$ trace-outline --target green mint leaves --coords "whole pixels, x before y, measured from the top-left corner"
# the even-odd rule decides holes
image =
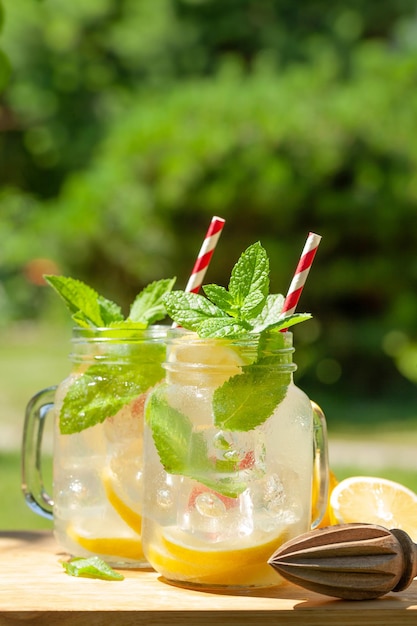
[[[94,363],[72,382],[64,398],[59,418],[60,432],[64,434],[73,434],[102,422],[109,417],[115,416],[122,407],[131,403],[163,378],[162,362],[165,355],[164,345],[158,343],[134,342],[134,331],[147,329],[149,325],[167,316],[163,298],[172,290],[176,278],[159,280],[151,283],[135,298],[127,318],[125,319],[118,305],[100,295],[93,289],[81,281],[68,277],[51,275],[44,277],[66,304],[77,326],[94,330],[99,328],[124,330],[131,341],[127,349],[121,338],[119,351],[113,344],[111,362]]]
[[[170,279],[163,279],[149,284],[136,298],[132,304],[128,318],[128,322],[146,324],[147,326],[156,322],[164,318],[167,314],[164,302],[164,297],[171,292],[175,282],[175,278]]]
[[[76,577],[81,577],[115,581],[124,580],[124,576],[114,570],[104,561],[96,556],[87,558],[75,557],[66,562],[62,562],[62,566],[69,575]]]
[[[272,414],[277,406],[285,397],[287,388],[291,381],[291,375],[287,373],[278,374],[274,365],[269,359],[259,358],[256,364],[242,367],[242,374],[235,375],[228,380],[220,387],[215,390],[213,397],[213,409],[215,425],[224,430],[246,432],[252,430],[267,420]]]
[[[156,281],[148,285],[136,298],[131,307],[127,319],[125,319],[118,305],[100,295],[93,289],[81,281],[69,277],[50,275],[44,278],[64,301],[71,313],[74,321],[79,327],[94,328],[114,327],[121,328],[136,328],[143,329],[165,317],[167,313],[164,303],[164,298],[172,289],[175,282],[175,278]]]
[[[281,294],[269,295],[269,260],[265,250],[258,241],[244,251],[232,271],[228,288],[210,284],[203,287],[207,298],[199,294],[176,291],[167,294],[164,299],[168,314],[178,325],[195,332],[202,338],[237,338],[250,333],[259,333],[272,328],[280,330],[311,318],[311,314],[302,314],[286,315],[282,313],[284,298]]]
[[[146,410],[146,420],[151,429],[156,449],[165,469],[168,473],[186,476],[200,482],[206,486],[226,496],[234,498],[245,490],[246,485],[239,477],[237,464],[233,459],[220,461],[212,458],[208,453],[206,441],[203,432],[193,431],[193,424],[188,417],[170,405],[165,398],[165,385],[156,388],[149,398]]]
[[[136,398],[160,381],[163,377],[162,362],[165,356],[165,349],[163,344],[140,345],[140,361],[137,353],[131,361],[110,364],[100,363],[91,366],[71,384],[64,398],[59,417],[59,425],[61,434],[73,434],[103,422],[106,418],[114,416],[124,406],[134,402]]]
[[[81,281],[67,277],[51,275],[44,278],[63,299],[71,313],[74,320],[78,325],[90,327],[91,326],[100,327],[109,325],[109,319],[119,321],[123,320],[120,307],[102,297],[90,287]]]

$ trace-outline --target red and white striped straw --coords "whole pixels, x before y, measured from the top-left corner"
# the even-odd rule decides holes
[[[215,216],[212,219],[195,263],[185,289],[186,292],[190,292],[197,293],[201,287],[209,264],[225,223],[225,219]]]
[[[312,264],[319,244],[321,240],[321,236],[314,233],[310,232],[308,236],[298,264],[283,305],[282,313],[285,313],[289,315],[294,313],[296,308],[303,288]]]

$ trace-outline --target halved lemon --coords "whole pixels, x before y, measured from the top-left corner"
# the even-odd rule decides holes
[[[168,357],[167,376],[167,381],[175,384],[198,385],[205,387],[216,387],[220,386],[233,375],[241,373],[241,367],[248,363],[248,359],[244,358],[237,346],[230,346],[230,342],[217,339],[199,339],[194,333],[192,339],[188,336],[181,338],[173,343],[170,349]]]
[[[79,530],[72,526],[66,531],[72,540],[86,550],[97,555],[108,556],[115,558],[126,559],[138,561],[143,561],[144,557],[140,538],[126,537],[121,537],[101,536],[87,533],[83,530]]]
[[[409,534],[413,541],[417,541],[417,494],[401,484],[387,479],[367,476],[356,476],[344,479],[333,489],[330,499],[331,510],[338,523],[368,523],[377,524],[389,528],[400,528]]]
[[[269,584],[276,584],[276,576],[271,576],[270,567],[267,562],[272,553],[286,540],[283,533],[267,541],[261,539],[257,544],[255,539],[249,539],[247,547],[238,547],[239,541],[234,542],[235,546],[218,548],[208,547],[206,543],[176,528],[170,527],[163,530],[158,541],[153,542],[148,549],[148,559],[154,568],[167,578],[193,580],[197,582],[223,585],[256,584],[260,577],[267,578]]]
[[[103,472],[102,478],[106,496],[108,500],[115,510],[127,525],[137,533],[141,534],[142,518],[139,512],[139,505],[134,506],[131,502],[127,503],[127,498],[126,494],[120,495],[121,489],[117,489],[118,482],[110,471]]]

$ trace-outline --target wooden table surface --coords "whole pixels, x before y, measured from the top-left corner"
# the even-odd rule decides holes
[[[417,625],[417,578],[407,590],[397,594],[391,593],[377,600],[361,602],[351,602],[334,599],[303,590],[287,583],[280,587],[240,594],[194,591],[175,587],[164,582],[151,570],[124,570],[124,581],[106,581],[72,577],[66,574],[60,562],[66,555],[61,552],[51,534],[47,532],[0,532],[0,626],[8,626],[28,623],[32,626],[102,626],[165,625],[169,626],[215,624],[255,625],[344,626],[401,626],[405,624]]]

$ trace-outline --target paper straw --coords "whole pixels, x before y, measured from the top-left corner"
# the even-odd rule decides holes
[[[200,289],[217,243],[225,223],[225,219],[215,216],[212,219],[195,263],[185,289],[186,292],[190,292],[197,293]]]
[[[186,292],[190,292],[197,293],[200,289],[209,264],[225,223],[225,219],[215,216],[213,216],[199,252],[185,289]],[[177,328],[178,326],[174,321],[171,328]]]
[[[319,244],[321,240],[321,236],[314,233],[310,232],[308,236],[298,264],[283,305],[282,313],[290,315],[294,313],[296,308],[303,288],[312,264]]]

